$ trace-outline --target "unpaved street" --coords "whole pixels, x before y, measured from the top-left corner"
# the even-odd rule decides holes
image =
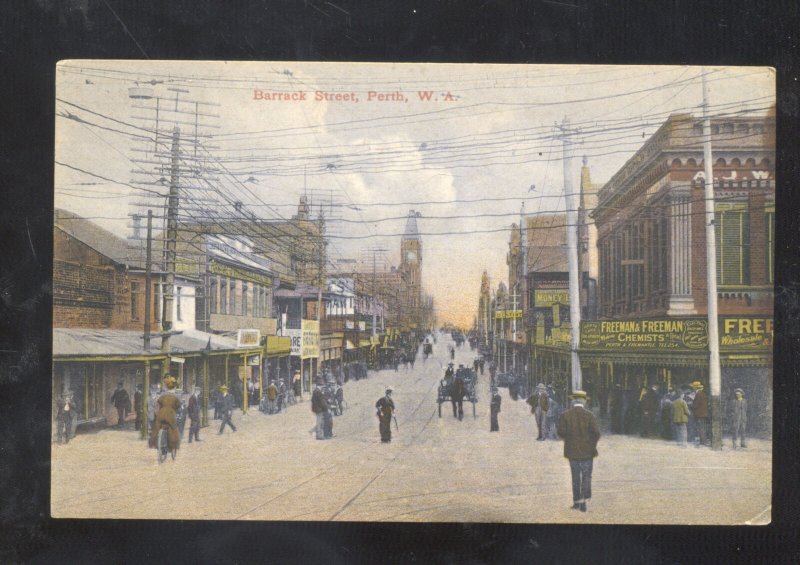
[[[465,403],[464,421],[454,420],[449,404],[443,406],[442,419],[437,415],[436,388],[446,362],[446,341],[440,339],[432,359],[419,359],[413,371],[382,371],[344,385],[348,409],[334,420],[334,439],[318,442],[310,432],[314,422],[308,398],[280,414],[268,416],[257,411],[233,416],[239,431],[217,435],[219,421],[200,431],[202,443],[182,444],[176,460],[157,464],[155,450],[147,449],[134,430],[110,430],[80,435],[67,445],[52,445],[52,513],[53,517],[286,520],[639,523],[684,524],[715,522],[721,524],[762,523],[769,522],[771,443],[753,439],[746,450],[714,452],[707,448],[682,448],[660,440],[644,440],[637,437],[604,435],[598,447],[600,455],[595,461],[592,501],[586,514],[571,510],[570,472],[559,441],[535,442],[535,423],[524,401],[512,402],[504,388],[499,433],[489,433],[488,372],[479,379],[479,398],[474,419],[471,404]],[[393,443],[380,444],[374,405],[388,384],[393,386],[399,432],[393,428]],[[472,354],[466,346],[457,351],[456,363],[472,363]],[[720,508],[719,514],[709,514],[710,508]]]

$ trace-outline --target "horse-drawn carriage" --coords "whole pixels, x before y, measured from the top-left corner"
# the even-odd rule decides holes
[[[426,360],[430,355],[434,354],[433,353],[433,344],[426,340],[423,344],[423,355]]]
[[[438,390],[438,395],[437,399],[438,407],[438,416],[442,417],[442,403],[449,401],[453,402],[453,393],[458,387],[456,381],[460,380],[463,384],[463,393],[462,402],[472,402],[473,417],[476,417],[477,389],[477,376],[473,369],[460,366],[455,372],[452,377],[445,376],[440,383]]]

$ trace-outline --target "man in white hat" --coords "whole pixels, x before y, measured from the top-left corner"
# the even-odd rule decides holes
[[[571,396],[573,407],[562,414],[558,424],[558,434],[564,441],[564,457],[569,459],[572,480],[573,498],[573,509],[585,512],[587,500],[591,498],[591,481],[593,465],[593,458],[598,455],[596,447],[600,437],[599,429],[595,416],[585,406],[588,397],[584,391],[574,391]]]

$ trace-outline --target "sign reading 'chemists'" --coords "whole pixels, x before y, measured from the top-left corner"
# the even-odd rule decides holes
[[[701,351],[708,348],[708,339],[707,320],[697,318],[695,319],[647,319],[641,320],[581,322],[581,349],[591,350],[656,351]]]

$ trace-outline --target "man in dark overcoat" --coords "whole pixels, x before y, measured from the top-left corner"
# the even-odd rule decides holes
[[[454,416],[461,420],[463,419],[463,398],[465,394],[465,385],[462,374],[460,372],[456,372],[455,378],[454,378],[450,387],[450,393]]]
[[[226,425],[230,426],[233,432],[238,431],[232,421],[232,412],[234,408],[235,401],[233,396],[228,391],[228,387],[224,385],[220,386],[221,400],[221,411],[220,413],[222,421],[218,434],[222,435]]]
[[[317,383],[311,397],[311,407],[312,411],[315,415],[316,420],[316,424],[314,429],[316,434],[316,439],[321,440],[326,439],[325,430],[325,415],[329,410],[329,406],[327,401],[324,396],[321,386]]]
[[[587,396],[584,391],[574,391],[571,397],[573,407],[562,414],[558,424],[558,434],[564,441],[564,457],[569,460],[572,480],[573,500],[572,508],[585,512],[587,500],[591,498],[591,481],[593,465],[593,458],[598,455],[596,447],[600,437],[599,428],[595,416],[586,408]]]
[[[118,421],[116,426],[120,428],[124,426],[127,413],[130,408],[130,398],[128,392],[123,387],[123,383],[121,380],[118,384],[117,388],[111,396],[111,402],[117,410],[118,416]]]
[[[490,432],[499,431],[498,415],[501,410],[501,402],[502,400],[497,387],[492,387],[491,392],[492,394],[490,404]]]
[[[381,442],[386,443],[391,442],[391,423],[395,409],[395,406],[391,396],[393,389],[389,386],[385,392],[385,396],[381,398],[376,402],[377,416],[379,420],[379,430],[381,438]]]
[[[708,420],[708,400],[702,384],[698,381],[694,381],[690,386],[696,391],[694,397],[692,404],[692,414],[695,419],[696,429],[698,436],[698,441],[697,446],[704,445],[707,443]]]
[[[190,425],[188,442],[192,443],[193,439],[199,442],[200,417],[201,413],[200,408],[200,388],[195,388],[192,395],[189,398],[187,406],[187,416],[191,421]]]
[[[136,384],[136,390],[134,394],[134,411],[136,416],[135,423],[135,430],[140,430],[142,425],[143,413],[143,389],[141,384]]]
[[[72,433],[72,423],[75,416],[76,406],[70,393],[65,393],[58,401],[58,410],[56,419],[57,423],[57,432],[58,442],[68,443]]]

